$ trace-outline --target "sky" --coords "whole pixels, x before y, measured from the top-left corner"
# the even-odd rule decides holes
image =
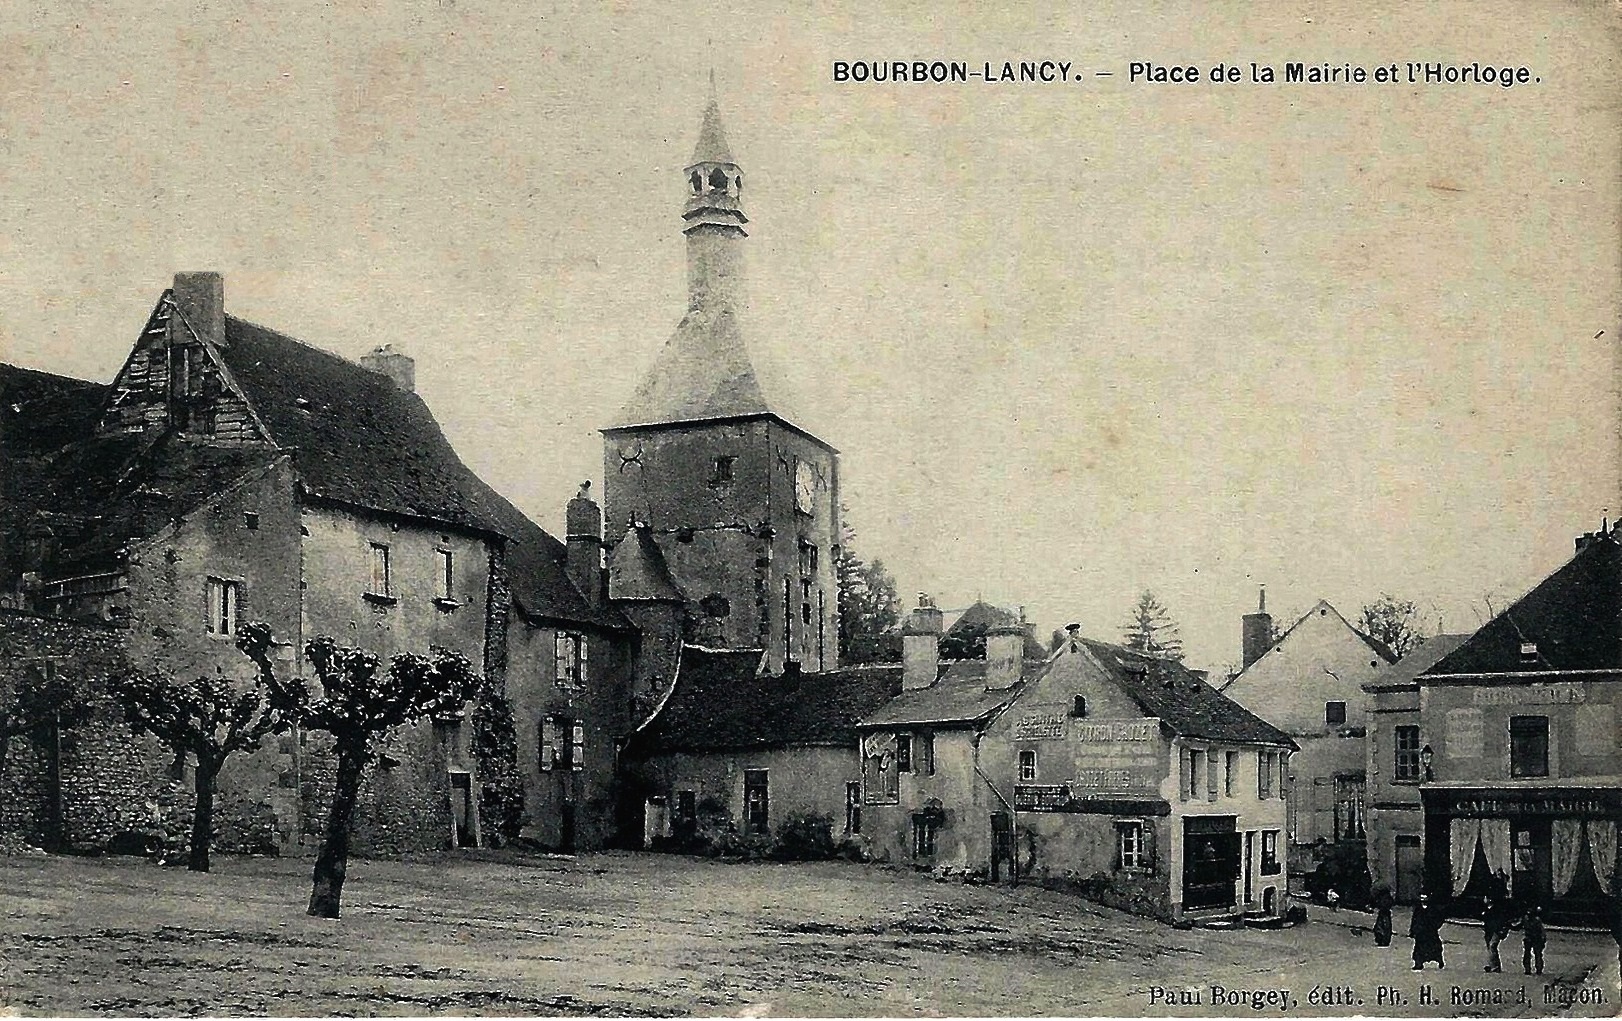
[[[223,271],[228,311],[349,357],[388,342],[416,358],[418,387],[466,461],[555,533],[577,484],[602,475],[600,428],[610,420],[672,332],[685,303],[681,168],[692,151],[712,69],[731,147],[746,176],[751,347],[815,432],[842,451],[842,486],[859,556],[884,560],[906,597],[1022,606],[1038,626],[1116,638],[1140,590],[1154,590],[1180,623],[1192,664],[1221,668],[1239,658],[1240,621],[1264,583],[1275,614],[1329,600],[1348,617],[1383,591],[1417,602],[1429,627],[1468,632],[1570,556],[1573,536],[1620,514],[1617,317],[1622,271],[1617,19],[1604,4],[1092,4],[1073,12],[1005,12],[996,4],[578,5],[445,0],[407,4],[0,3],[0,359],[108,381],[175,270]],[[1542,81],[1521,86],[1149,84],[1128,79],[1137,60],[1170,64],[1437,61],[1529,66]],[[835,84],[833,60],[1069,60],[1083,80],[1044,85]]]

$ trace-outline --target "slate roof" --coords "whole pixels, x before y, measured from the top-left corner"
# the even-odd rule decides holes
[[[953,643],[960,645],[972,641],[975,636],[982,636],[988,628],[1001,626],[1024,626],[1027,631],[1024,654],[1027,660],[1044,660],[1049,652],[1030,632],[1029,628],[1016,613],[977,599],[975,603],[960,613],[949,628],[943,633],[942,640],[952,647]]]
[[[704,163],[735,164],[720,117],[718,101],[712,96],[704,110],[699,137],[689,166]]]
[[[985,687],[986,660],[963,660],[943,664],[936,683],[928,688],[901,691],[898,695],[861,721],[862,728],[930,724],[946,726],[978,724],[988,719],[1017,696],[1044,665],[1041,661],[1025,663],[1023,683],[1007,689],[987,691]]]
[[[1078,637],[1076,654],[1084,655],[1103,670],[1148,716],[1156,717],[1176,735],[1226,742],[1250,744],[1275,744],[1296,749],[1294,740],[1200,679],[1177,662],[1145,654],[1117,645]]]
[[[685,598],[670,573],[666,559],[648,530],[632,525],[608,556],[608,581],[610,598],[617,600],[667,601],[685,602]]]
[[[1420,681],[1450,675],[1543,673],[1551,671],[1622,670],[1622,547],[1615,532],[1593,541],[1458,647],[1420,675]],[[1522,643],[1536,643],[1535,658],[1522,659]]]
[[[0,570],[7,579],[42,565],[25,562],[30,538],[50,546],[49,571],[55,577],[92,573],[115,566],[121,549],[132,541],[152,535],[242,477],[270,465],[280,454],[265,450],[215,448],[189,443],[173,436],[95,435],[93,430],[107,395],[107,386],[0,364],[0,551]]]
[[[1443,634],[1424,639],[1399,660],[1378,680],[1365,683],[1361,687],[1368,692],[1391,691],[1417,687],[1417,677],[1456,649],[1472,636],[1468,633],[1456,634]]]
[[[762,653],[758,650],[709,650],[686,645],[682,650],[673,689],[661,709],[628,740],[623,754],[636,757],[678,752],[713,752],[817,746],[855,746],[857,723],[900,690],[900,665],[863,666],[822,673],[804,673],[796,681],[782,676],[761,676],[757,673]]]

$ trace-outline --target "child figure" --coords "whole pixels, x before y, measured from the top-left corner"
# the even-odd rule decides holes
[[[1539,907],[1535,903],[1527,909],[1523,922],[1523,971],[1527,974],[1533,974],[1533,963],[1535,958],[1537,976],[1543,973],[1543,956],[1547,938]]]

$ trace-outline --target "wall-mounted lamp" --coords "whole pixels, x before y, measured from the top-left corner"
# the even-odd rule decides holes
[[[1423,777],[1426,782],[1434,781],[1434,776],[1432,766],[1434,755],[1433,749],[1427,744],[1420,750],[1419,757],[1423,772]]]

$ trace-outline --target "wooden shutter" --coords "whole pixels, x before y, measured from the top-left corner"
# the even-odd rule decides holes
[[[549,715],[542,719],[541,726],[540,768],[544,771],[550,771],[553,767],[557,758],[556,751],[557,740],[555,719]]]

